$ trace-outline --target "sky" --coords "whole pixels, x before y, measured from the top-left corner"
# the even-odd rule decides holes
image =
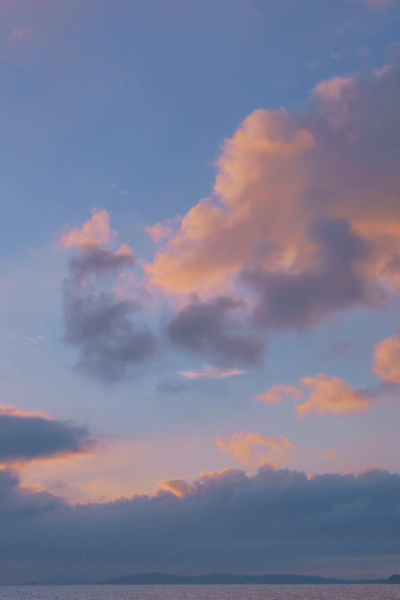
[[[400,570],[400,443],[398,432],[400,421],[400,4],[398,0],[9,0],[0,0],[0,198],[2,209],[0,244],[0,583],[85,582],[150,571],[190,574],[219,571],[256,574],[285,572],[355,578],[387,577]]]

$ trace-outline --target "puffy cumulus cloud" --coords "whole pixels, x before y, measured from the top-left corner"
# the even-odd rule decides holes
[[[373,304],[380,300],[381,295],[377,289],[370,286],[362,270],[368,255],[368,247],[364,241],[351,232],[348,221],[343,219],[322,218],[312,224],[310,238],[316,242],[318,262],[298,272],[287,273],[269,272],[264,270],[246,271],[242,274],[242,279],[256,290],[258,298],[254,313],[254,319],[257,324],[270,329],[277,328],[301,328],[313,325],[332,312],[345,309],[358,304]]]
[[[384,294],[378,288],[400,290],[400,170],[400,67],[398,62],[378,71],[320,82],[303,108],[298,112],[258,110],[248,116],[231,139],[226,140],[219,161],[213,196],[202,200],[182,218],[180,228],[162,243],[153,262],[146,267],[150,281],[170,294],[185,294],[195,291],[202,297],[225,293],[244,276],[253,287],[258,304],[256,311],[257,320],[267,327],[309,326],[333,312],[354,306],[379,303]]]
[[[101,213],[95,212],[91,220],[79,230],[73,230],[64,240],[64,246],[78,246],[78,253],[69,260],[69,275],[63,283],[63,306],[65,330],[64,341],[79,349],[78,369],[88,374],[109,382],[118,380],[133,373],[138,363],[142,362],[155,352],[156,343],[155,336],[143,326],[133,322],[132,316],[138,313],[140,306],[131,299],[120,297],[119,288],[113,290],[111,286],[119,283],[124,269],[133,267],[136,259],[128,246],[122,245],[118,252],[101,246],[100,241],[109,242],[110,236],[109,215],[103,210]]]
[[[298,388],[284,384],[278,384],[267,391],[254,397],[255,400],[263,403],[268,404],[282,403],[286,397],[292,398],[294,400],[299,400],[303,396],[304,392]]]
[[[383,382],[396,385],[400,385],[400,339],[399,335],[394,337],[385,339],[376,345],[374,356],[374,372]]]
[[[264,353],[264,345],[259,339],[252,335],[243,335],[236,333],[237,327],[234,321],[233,314],[245,307],[245,303],[226,296],[221,296],[204,302],[196,298],[182,307],[180,311],[170,320],[167,329],[168,336],[173,343],[185,350],[198,354],[205,354],[217,358],[223,363],[255,364],[260,362]]]
[[[0,513],[3,518],[0,542],[0,579],[9,582],[15,572],[14,582],[23,582],[35,580],[60,581],[94,581],[136,572],[161,571],[183,573],[188,572],[233,571],[255,573],[297,571],[324,574],[327,562],[334,560],[337,571],[346,572],[350,559],[356,559],[360,575],[376,576],[387,572],[398,557],[398,540],[400,533],[400,475],[371,470],[360,475],[322,475],[309,478],[305,473],[262,467],[253,477],[233,469],[215,473],[205,473],[192,484],[179,479],[165,482],[155,496],[138,496],[105,504],[69,506],[56,497],[20,488],[16,477],[10,472],[0,472]],[[377,566],[371,569],[370,556]]]
[[[178,374],[188,379],[195,380],[219,380],[241,375],[245,374],[248,372],[238,369],[220,367],[216,367],[211,365],[204,365],[204,366],[194,370],[188,371],[180,371]]]
[[[112,232],[110,225],[110,214],[104,210],[93,209],[92,214],[92,218],[88,221],[79,229],[77,228],[72,230],[67,234],[61,238],[62,245],[67,248],[74,247],[81,247],[87,244],[106,244],[110,242],[114,232]]]
[[[147,271],[151,281],[170,293],[188,293],[194,290],[203,294],[227,288],[233,277],[247,264],[249,259],[261,260],[264,254],[275,254],[273,244],[280,236],[274,234],[279,221],[290,221],[295,230],[296,216],[287,209],[295,204],[299,181],[307,179],[303,157],[314,144],[313,136],[306,130],[297,131],[295,122],[287,112],[271,113],[260,110],[249,116],[233,138],[225,142],[224,152],[218,162],[219,171],[215,187],[215,198],[202,199],[182,220],[179,232],[169,240],[166,247],[158,254],[154,263],[147,266]],[[268,214],[267,204],[272,214]]]
[[[278,439],[265,437],[259,434],[246,434],[240,431],[229,438],[216,437],[216,447],[222,452],[230,456],[236,461],[244,465],[252,467],[258,467],[263,464],[267,464],[273,467],[281,467],[286,465],[289,461],[295,449],[294,445],[285,436]]]
[[[79,426],[71,422],[55,420],[46,415],[22,411],[6,406],[0,406],[0,464],[22,462],[51,457],[58,455],[67,455],[85,452],[94,445],[95,441],[86,426]]]

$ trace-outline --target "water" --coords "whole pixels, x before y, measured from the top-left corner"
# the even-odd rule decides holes
[[[372,586],[356,585],[290,586],[292,585],[218,586],[100,586],[8,586],[0,587],[0,600],[400,600],[400,586],[390,585],[376,585]]]

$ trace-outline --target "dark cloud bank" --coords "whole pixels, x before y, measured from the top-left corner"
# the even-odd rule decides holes
[[[9,414],[0,414],[0,464],[19,461],[28,461],[34,459],[47,457],[58,454],[69,454],[79,452],[93,444],[93,439],[85,426],[78,426],[73,423],[47,419],[39,416],[25,416]]]
[[[166,491],[158,492],[154,497],[140,496],[101,505],[69,506],[60,499],[46,493],[29,493],[19,488],[18,479],[9,471],[0,472],[0,513],[2,534],[0,538],[0,581],[93,581],[137,572],[164,571],[183,573],[230,571],[241,573],[267,573],[286,572],[357,576],[388,576],[395,570],[400,551],[400,476],[378,471],[369,471],[357,477],[350,475],[323,475],[308,479],[304,473],[261,468],[255,476],[247,476],[243,471],[229,470],[219,474],[204,475],[191,486],[177,479],[169,483],[182,497]]]

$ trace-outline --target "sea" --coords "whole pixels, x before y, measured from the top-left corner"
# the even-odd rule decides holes
[[[169,586],[93,585],[84,585],[48,586],[32,585],[30,586],[0,586],[0,600],[400,600],[400,585],[232,585],[219,585],[195,586],[191,585]]]

